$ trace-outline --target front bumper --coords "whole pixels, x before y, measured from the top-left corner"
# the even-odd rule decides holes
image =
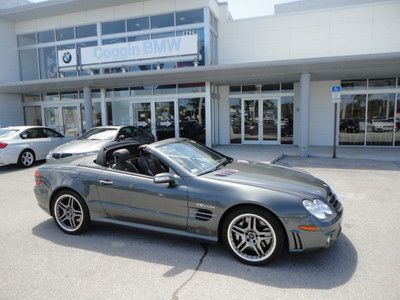
[[[343,208],[335,220],[326,224],[322,224],[322,223],[317,226],[318,230],[316,231],[307,231],[294,228],[288,231],[289,249],[290,252],[301,252],[310,250],[314,250],[324,248],[328,248],[337,240],[341,233],[342,227],[341,225],[343,217]]]

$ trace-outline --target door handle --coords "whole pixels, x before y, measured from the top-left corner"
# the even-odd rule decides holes
[[[113,185],[113,182],[109,180],[99,180],[99,183],[103,185]]]

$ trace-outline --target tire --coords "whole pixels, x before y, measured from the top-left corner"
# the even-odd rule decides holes
[[[65,190],[56,194],[51,208],[53,218],[58,228],[65,233],[73,235],[77,235],[83,233],[89,228],[90,224],[90,216],[89,211],[85,202],[79,194],[73,191],[69,190]]]
[[[21,152],[18,159],[18,165],[23,168],[28,168],[32,166],[35,162],[36,161],[35,154],[32,150],[25,150]]]
[[[275,216],[266,210],[255,207],[240,207],[229,213],[223,224],[222,231],[222,236],[224,245],[233,256],[241,262],[249,265],[260,266],[266,264],[280,255],[284,247],[285,241],[285,234],[282,226]]]

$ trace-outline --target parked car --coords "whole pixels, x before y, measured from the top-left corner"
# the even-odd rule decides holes
[[[14,164],[18,163],[21,167],[31,167],[36,161],[45,159],[49,151],[53,148],[59,146],[72,140],[74,138],[66,137],[52,129],[46,127],[36,126],[20,126],[16,127],[0,128],[0,165],[5,164]]]
[[[97,155],[81,157],[69,162],[61,161],[55,164],[46,164],[39,167],[35,174],[35,185],[34,190],[39,206],[53,217],[60,230],[69,234],[79,234],[87,230],[91,222],[100,222],[178,235],[213,242],[221,241],[235,258],[247,264],[261,265],[275,258],[287,247],[291,253],[329,247],[340,235],[343,209],[334,191],[324,182],[305,172],[271,164],[233,159],[188,139],[174,138],[142,146],[132,144],[128,147],[109,146],[103,149]]]
[[[132,140],[140,144],[145,144],[154,142],[154,136],[150,133],[140,128],[128,125],[130,126],[113,126],[95,127],[89,130],[76,140],[51,150],[47,157],[47,161],[53,161],[62,158],[73,156],[93,153],[97,153],[101,148],[111,142],[119,142],[127,140]]]

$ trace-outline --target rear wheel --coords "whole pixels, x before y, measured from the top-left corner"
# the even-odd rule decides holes
[[[252,265],[263,265],[270,261],[279,255],[283,248],[285,239],[283,229],[276,217],[267,211],[260,208],[249,207],[234,209],[228,216],[223,225],[223,234],[224,244],[235,258],[244,263]]]
[[[26,150],[22,151],[18,159],[18,162],[19,166],[26,168],[28,168],[32,166],[35,162],[35,155],[33,151],[31,150]]]
[[[76,192],[70,191],[62,191],[56,195],[52,210],[53,216],[57,226],[64,232],[68,234],[80,234],[87,230],[90,224],[90,218],[88,209],[86,204],[82,198]]]

